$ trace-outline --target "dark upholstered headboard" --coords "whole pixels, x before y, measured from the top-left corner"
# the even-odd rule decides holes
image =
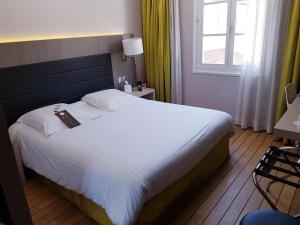
[[[6,68],[0,68],[0,101],[2,102],[8,126],[14,123],[19,117],[25,113],[40,107],[57,103],[71,103],[80,100],[85,94],[114,87],[112,67],[110,54],[97,55],[74,58],[38,63]]]

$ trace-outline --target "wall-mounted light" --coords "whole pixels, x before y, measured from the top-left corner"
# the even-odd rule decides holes
[[[133,57],[138,55],[143,54],[143,43],[141,38],[128,38],[130,39],[126,39],[122,40],[122,41],[124,52],[121,53],[122,60],[123,62],[127,60],[128,57]]]

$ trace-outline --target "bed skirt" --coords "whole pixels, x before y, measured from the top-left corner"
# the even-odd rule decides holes
[[[204,181],[216,171],[229,157],[229,135],[226,135],[197,165],[184,176],[167,188],[162,192],[147,202],[145,204],[138,218],[137,225],[146,225],[153,224],[158,221],[164,214],[169,206],[194,187]],[[96,204],[82,195],[67,189],[55,183],[44,177],[37,175],[41,179],[43,183],[60,196],[68,200],[74,204],[83,212],[92,218],[101,225],[113,225],[110,219],[107,215],[102,207]]]

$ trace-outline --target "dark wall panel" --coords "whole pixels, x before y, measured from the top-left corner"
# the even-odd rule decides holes
[[[69,103],[80,100],[85,94],[106,89],[113,88],[114,86],[111,58],[111,54],[102,54],[98,55],[88,56],[59,60],[19,66],[6,68],[0,68],[0,99],[2,102],[6,118],[9,125],[16,121],[22,115],[27,112],[43,106],[58,103]]]

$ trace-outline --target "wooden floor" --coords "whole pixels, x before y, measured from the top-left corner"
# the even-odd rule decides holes
[[[281,144],[275,141],[272,135],[268,135],[264,133],[256,133],[250,130],[242,130],[238,127],[236,133],[230,140],[230,149],[231,157],[212,177],[209,181],[199,187],[172,207],[161,224],[182,225],[198,225],[202,224],[207,225],[231,225],[238,224],[243,216],[248,212],[259,209],[269,209],[269,206],[254,186],[251,175],[253,169],[257,164],[259,160],[265,152],[268,146],[273,145],[280,146]],[[58,197],[46,188],[34,180],[29,180],[25,186],[25,190],[32,217],[34,224],[48,225],[65,224],[97,224],[79,211],[76,207],[64,200]],[[277,204],[281,211],[293,214],[300,213],[300,190],[277,183],[271,187],[271,197]],[[267,179],[260,179],[261,185],[265,187],[268,181]],[[277,165],[284,167],[287,165]],[[298,182],[298,180],[292,180]]]

